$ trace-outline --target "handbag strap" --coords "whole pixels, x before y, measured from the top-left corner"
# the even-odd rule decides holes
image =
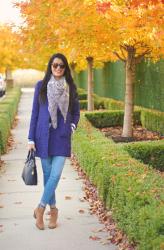
[[[33,149],[28,151],[27,160],[33,159],[35,162],[35,153]]]

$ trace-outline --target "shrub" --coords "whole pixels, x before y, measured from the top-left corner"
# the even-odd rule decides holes
[[[93,125],[98,128],[101,128],[115,126],[121,126],[123,125],[124,111],[120,110],[110,111],[106,110],[104,111],[97,111],[85,113],[85,115],[87,118],[92,124]],[[135,111],[134,114],[134,124],[140,124],[140,111]]]
[[[81,167],[82,167],[90,179],[97,187],[100,198],[103,200],[107,209],[111,209],[113,213],[113,217],[117,222],[119,227],[128,235],[129,239],[137,243],[139,250],[159,249],[163,241],[163,208],[162,201],[163,189],[162,191],[163,181],[162,176],[155,171],[150,167],[147,166],[131,157],[121,146],[106,138],[95,128],[91,126],[91,125],[82,114],[77,131],[73,136],[73,151],[79,162]]]
[[[6,149],[7,142],[10,131],[10,129],[14,120],[15,115],[17,110],[17,108],[19,101],[21,93],[20,88],[13,88],[15,89],[10,89],[7,93],[5,98],[0,102],[0,153],[5,153]]]
[[[141,120],[142,126],[150,130],[159,132],[160,133],[163,135],[164,135],[164,113],[162,112],[158,112],[160,111],[154,110],[142,109],[141,112]]]
[[[127,144],[124,144],[123,146],[128,152],[131,156],[139,160],[140,160],[146,164],[149,164],[155,168],[160,170],[163,171],[164,171],[164,140],[157,141],[139,142],[135,142]]]

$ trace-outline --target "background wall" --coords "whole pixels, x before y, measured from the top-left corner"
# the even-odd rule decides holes
[[[149,108],[156,109],[161,110],[159,111],[164,111],[164,61],[162,60],[154,64],[154,63],[148,61],[140,63],[137,67],[136,71],[135,92],[135,104]],[[124,100],[124,95],[125,89],[124,85],[125,81],[125,68],[124,63],[118,61],[114,63],[109,62],[105,64],[104,68],[100,69],[94,69],[93,76],[94,74],[94,92],[101,96],[109,97],[120,100]],[[78,86],[82,88],[87,89],[87,71],[83,71],[75,76],[75,80]]]

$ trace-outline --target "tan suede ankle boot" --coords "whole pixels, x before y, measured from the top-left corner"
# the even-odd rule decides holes
[[[56,208],[51,208],[50,211],[50,219],[48,227],[51,229],[52,229],[56,228],[57,224],[58,213],[58,209]]]
[[[44,230],[44,224],[43,217],[45,209],[44,207],[37,207],[34,211],[34,218],[36,218],[36,225],[38,229],[43,230]]]

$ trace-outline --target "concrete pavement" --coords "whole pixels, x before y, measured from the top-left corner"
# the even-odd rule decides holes
[[[15,142],[14,147],[10,152],[2,156],[2,158],[5,162],[5,166],[0,174],[0,249],[3,250],[108,250],[115,250],[118,248],[111,244],[106,244],[104,245],[98,241],[89,239],[90,236],[99,236],[103,242],[109,235],[105,232],[99,232],[95,233],[94,231],[105,227],[99,223],[98,218],[94,215],[90,215],[89,210],[89,205],[87,201],[81,203],[80,199],[84,196],[82,189],[82,180],[78,179],[77,172],[71,167],[69,159],[67,159],[56,193],[57,202],[57,206],[59,210],[58,227],[52,230],[47,228],[48,222],[47,215],[45,215],[45,220],[46,228],[42,231],[37,229],[35,225],[35,221],[33,217],[33,211],[40,199],[43,190],[42,183],[42,175],[40,163],[40,159],[36,158],[39,177],[39,184],[36,186],[25,186],[21,178],[21,173],[27,153],[27,137],[30,117],[33,94],[33,92],[22,88],[22,94],[19,106],[18,113],[19,122],[16,128],[12,130]],[[70,196],[72,199],[65,199],[66,196]],[[79,213],[80,209],[84,210],[84,213]]]

